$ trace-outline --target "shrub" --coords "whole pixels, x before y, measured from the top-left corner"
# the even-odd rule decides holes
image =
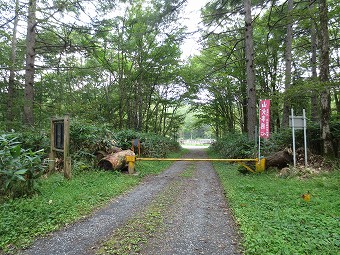
[[[18,142],[18,137],[14,134],[2,134],[0,137],[0,175],[1,193],[15,197],[32,194],[35,190],[34,186],[36,181],[44,172],[44,168],[42,162],[42,156],[45,152],[43,150],[33,151],[29,149],[23,149],[20,142]]]
[[[115,135],[117,143],[116,146],[125,149],[130,149],[132,145],[132,141],[135,139],[139,139],[141,144],[141,153],[143,157],[165,157],[169,152],[173,152],[178,150],[180,146],[178,142],[174,140],[167,137],[161,136],[156,134],[139,132],[131,130],[121,130],[123,131],[118,131]]]
[[[43,149],[46,153],[49,152],[50,148],[50,133],[46,131],[42,131],[38,132],[35,130],[27,130],[23,132],[16,132],[15,134],[17,138],[20,142],[21,143],[21,147],[28,150],[36,151],[41,150]]]
[[[228,135],[228,136],[218,140],[211,146],[211,149],[217,153],[221,156],[225,158],[246,158],[253,157],[256,152],[256,149],[253,141],[249,141],[246,135],[242,134],[234,134],[235,133]]]
[[[105,151],[107,150],[116,144],[113,131],[109,126],[105,125],[96,125],[84,123],[76,120],[71,122],[70,133],[70,150],[73,159],[79,160],[83,160],[85,159],[90,160],[94,160],[94,152],[101,150]]]

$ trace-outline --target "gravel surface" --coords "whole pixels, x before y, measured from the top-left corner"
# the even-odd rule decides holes
[[[175,163],[160,175],[147,178],[138,186],[129,192],[117,198],[104,208],[94,213],[93,215],[37,241],[28,249],[20,252],[21,255],[53,255],[94,254],[100,242],[109,238],[114,230],[124,225],[132,216],[146,209],[156,196],[174,182],[178,183],[175,190],[176,202],[171,205],[164,216],[164,226],[143,247],[140,254],[181,254],[185,255],[194,254],[241,254],[238,247],[239,239],[236,228],[225,202],[222,189],[217,176],[210,162],[186,162],[182,161]],[[201,158],[207,157],[203,149],[191,149],[189,154],[184,157]],[[188,175],[183,174],[190,167],[194,170]]]

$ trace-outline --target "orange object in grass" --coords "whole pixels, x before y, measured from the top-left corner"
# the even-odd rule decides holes
[[[309,192],[308,190],[308,192],[302,195],[301,197],[302,197],[304,201],[309,202],[310,202],[311,196],[311,194]]]

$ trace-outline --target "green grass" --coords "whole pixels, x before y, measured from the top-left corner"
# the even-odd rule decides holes
[[[159,173],[173,162],[140,162],[137,166],[137,170],[141,174],[132,176],[115,172],[103,171],[74,171],[74,177],[68,181],[63,178],[62,174],[54,174],[40,181],[39,193],[35,196],[10,200],[0,200],[0,254],[25,247],[31,244],[37,236],[45,235],[50,232],[56,230],[85,216],[109,202],[112,198],[121,194],[139,183],[143,176]],[[168,156],[173,157],[179,157],[182,152]]]
[[[275,173],[251,174],[243,175],[237,171],[237,166],[216,163],[214,165],[218,172],[227,197],[243,237],[243,243],[245,254],[305,254],[312,255],[327,254],[331,255],[340,254],[340,170],[302,180],[296,177],[284,179],[277,177]],[[309,191],[312,199],[309,203],[304,201],[300,196]]]

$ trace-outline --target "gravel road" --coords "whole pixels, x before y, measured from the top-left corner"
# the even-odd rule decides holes
[[[175,190],[171,193],[176,197],[163,215],[164,221],[161,229],[143,245],[139,254],[179,255],[202,254],[218,255],[229,254],[241,254],[239,247],[239,237],[235,225],[227,207],[218,178],[210,162],[176,162],[160,175],[146,178],[142,183],[129,192],[117,198],[105,207],[89,217],[82,220],[35,242],[30,248],[19,253],[25,255],[90,255],[95,253],[101,241],[108,239],[115,229],[122,227],[134,215],[146,209],[151,202],[163,191],[172,185]],[[201,149],[192,149],[185,157],[200,158],[206,158],[206,153]]]

